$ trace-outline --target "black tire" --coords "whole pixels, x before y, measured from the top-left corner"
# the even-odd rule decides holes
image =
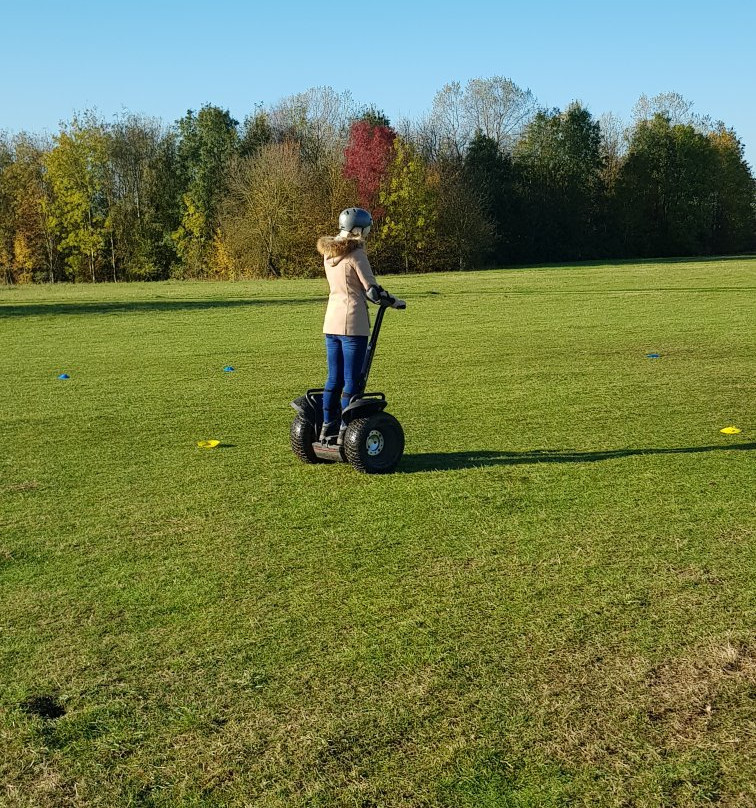
[[[396,418],[384,411],[352,421],[347,428],[344,438],[344,453],[348,462],[357,470],[363,473],[374,474],[390,473],[395,470],[403,454],[405,440],[402,427]]]
[[[319,458],[315,455],[313,448],[313,444],[316,438],[314,425],[309,421],[300,415],[297,415],[292,423],[290,431],[290,440],[293,453],[303,462],[312,464],[321,462]]]

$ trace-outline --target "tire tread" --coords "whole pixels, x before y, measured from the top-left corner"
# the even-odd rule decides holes
[[[297,415],[292,423],[290,431],[290,441],[292,450],[295,456],[303,462],[310,464],[315,464],[321,462],[319,458],[315,455],[312,445],[315,439],[315,430],[312,424],[300,415]]]
[[[356,419],[350,423],[345,435],[344,444],[344,453],[348,462],[359,472],[370,474],[383,474],[393,472],[400,461],[404,450],[404,434],[400,422],[393,416],[385,411],[365,417]],[[376,466],[371,464],[371,459],[367,453],[365,446],[365,441],[370,431],[378,427],[383,431],[393,431],[396,444],[393,461],[384,466]]]

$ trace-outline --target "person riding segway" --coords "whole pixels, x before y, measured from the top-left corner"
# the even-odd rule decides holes
[[[364,241],[373,225],[370,212],[360,208],[347,208],[339,215],[339,235],[321,237],[316,245],[322,256],[330,293],[324,321],[328,374],[324,388],[312,390],[292,403],[298,413],[291,430],[292,450],[304,462],[324,460],[348,461],[361,471],[372,473],[392,471],[398,463],[404,448],[404,436],[399,421],[384,411],[387,402],[383,393],[364,393],[385,310],[389,307],[404,309],[406,304],[392,296],[377,283],[366,254]],[[367,300],[379,306],[371,340]]]

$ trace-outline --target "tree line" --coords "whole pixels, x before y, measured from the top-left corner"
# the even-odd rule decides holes
[[[92,111],[76,116],[51,137],[0,134],[0,276],[7,283],[36,282],[315,276],[322,270],[313,244],[319,235],[333,233],[339,210],[357,204],[372,211],[375,221],[369,247],[379,270],[414,272],[595,259],[730,254],[756,250],[756,183],[734,130],[693,113],[690,103],[674,92],[638,100],[629,125],[608,114],[597,120],[577,101],[563,110],[542,108],[532,94],[502,76],[444,85],[423,118],[394,125],[376,107],[358,108],[350,94],[320,87],[254,109],[240,125],[227,110],[208,104],[168,126],[156,119],[127,113],[108,123]]]

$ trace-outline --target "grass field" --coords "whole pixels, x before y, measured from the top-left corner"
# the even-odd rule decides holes
[[[160,806],[539,808],[543,806],[756,806],[756,258],[550,268],[385,278],[385,286],[408,301],[407,312],[388,311],[370,386],[384,390],[407,435],[406,456],[393,476],[361,476],[345,465],[300,465],[289,452],[289,401],[324,379],[324,281],[0,288],[2,454],[0,469],[0,804],[15,808]],[[197,449],[198,439],[222,440],[216,450]],[[743,432],[729,437],[719,430],[732,424]]]

